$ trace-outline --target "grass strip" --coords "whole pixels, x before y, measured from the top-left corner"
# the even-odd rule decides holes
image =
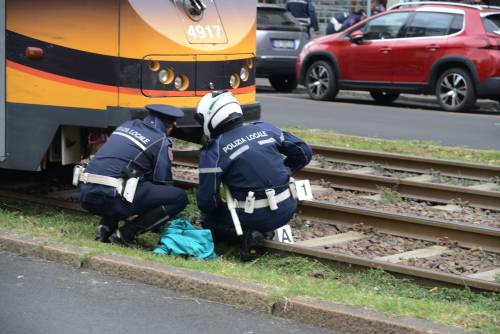
[[[479,150],[462,147],[439,146],[438,143],[430,141],[408,140],[389,140],[345,135],[341,135],[329,130],[310,129],[299,127],[293,127],[284,129],[298,136],[310,144],[327,145],[349,148],[391,153],[405,154],[422,157],[445,159],[488,164],[493,165],[500,165],[500,151],[496,150]]]
[[[416,317],[466,329],[473,329],[488,333],[500,333],[500,294],[473,291],[466,289],[424,287],[414,284],[410,280],[397,278],[380,270],[352,270],[343,265],[326,264],[316,260],[293,256],[285,257],[274,254],[268,254],[251,263],[241,264],[238,259],[238,250],[232,246],[218,249],[218,259],[210,261],[200,261],[170,256],[159,256],[145,250],[132,250],[93,241],[94,232],[99,218],[89,215],[69,212],[5,198],[0,198],[0,228],[15,232],[45,237],[53,241],[91,248],[94,254],[114,253],[134,257],[168,265],[221,275],[226,277],[247,280],[273,287],[273,295],[283,297],[304,296],[386,312],[390,314]],[[180,216],[186,218],[197,214],[193,193],[189,195],[192,202]],[[153,248],[159,236],[147,233],[140,240],[144,244]]]

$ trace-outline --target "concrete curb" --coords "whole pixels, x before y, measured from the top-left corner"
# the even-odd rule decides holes
[[[0,230],[0,249],[37,257],[95,271],[100,273],[134,280],[186,294],[191,296],[262,312],[316,326],[335,330],[341,333],[361,333],[414,334],[433,333],[454,334],[467,333],[459,329],[447,327],[422,320],[389,316],[379,312],[364,310],[328,302],[303,298],[284,299],[273,296],[272,289],[254,283],[221,277],[216,275],[162,265],[151,262],[113,254],[105,255],[93,255],[92,250],[86,248],[54,243],[41,238],[35,238]]]

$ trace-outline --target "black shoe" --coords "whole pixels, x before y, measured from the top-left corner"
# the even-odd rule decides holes
[[[244,233],[242,242],[242,246],[240,252],[240,260],[243,262],[247,262],[255,259],[259,256],[260,246],[264,240],[264,236],[261,232],[249,230]]]
[[[140,248],[135,236],[131,237],[126,237],[119,229],[109,237],[109,241],[113,244],[127,247],[132,248]]]
[[[109,227],[104,225],[101,225],[97,227],[95,234],[95,240],[98,241],[105,243],[110,243],[109,238],[112,234],[113,232]]]

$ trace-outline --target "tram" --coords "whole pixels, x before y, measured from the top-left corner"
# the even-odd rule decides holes
[[[144,106],[151,103],[174,105],[183,109],[186,114],[174,136],[195,142],[201,140],[201,132],[193,117],[199,98],[211,90],[226,89],[232,91],[242,105],[245,121],[260,119],[260,105],[256,102],[254,57],[256,52],[256,0],[81,0],[77,1],[57,0],[0,0],[0,15],[5,18],[0,24],[5,33],[0,36],[0,168],[32,171],[42,170],[53,164],[70,165],[89,155],[117,125],[128,119],[145,115]]]

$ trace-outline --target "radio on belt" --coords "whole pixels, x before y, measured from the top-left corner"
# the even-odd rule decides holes
[[[248,214],[252,214],[254,212],[254,208],[255,200],[254,192],[250,191],[249,191],[245,200],[244,212]]]
[[[80,165],[75,165],[73,171],[73,177],[72,182],[73,186],[77,187],[79,183],[81,174],[84,172],[84,167]]]
[[[278,208],[275,196],[275,190],[273,189],[266,189],[265,191],[268,201],[270,210],[273,211],[277,210]]]

